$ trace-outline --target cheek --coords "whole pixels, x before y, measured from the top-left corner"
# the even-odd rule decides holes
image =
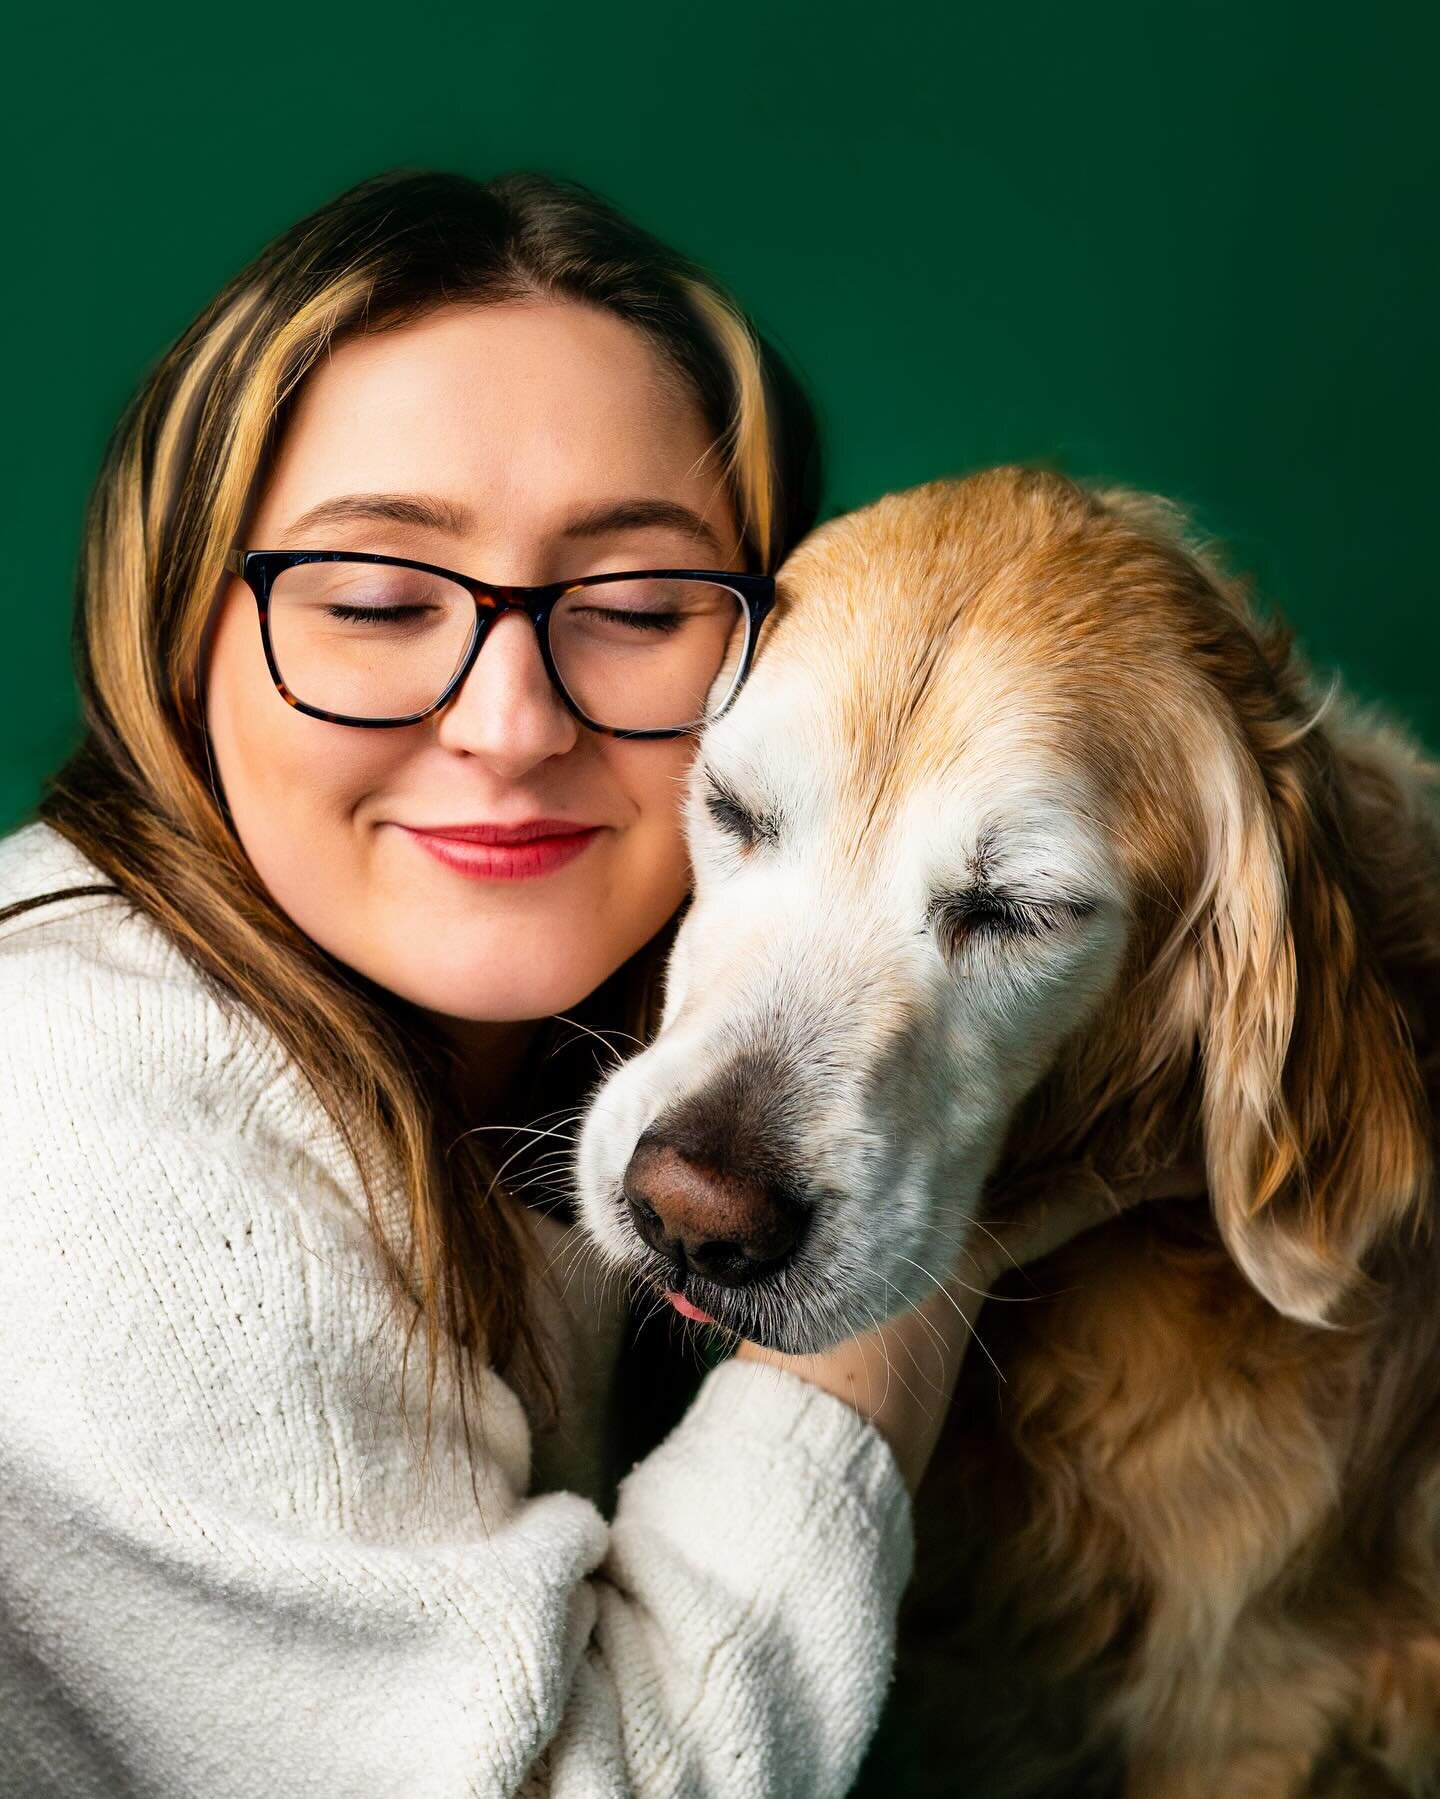
[[[617,914],[635,905],[639,913],[654,920],[635,947],[655,933],[681,902],[690,886],[691,869],[684,831],[683,802],[688,771],[696,753],[696,743],[686,739],[633,742],[605,738],[602,754],[611,784],[623,794],[633,821],[626,835],[627,877],[633,884],[630,896],[615,895]],[[636,916],[631,930],[640,929],[643,917]]]
[[[329,949],[324,921],[353,890],[362,845],[350,822],[356,807],[383,782],[405,750],[396,733],[351,731],[309,718],[290,707],[274,687],[265,664],[254,603],[243,590],[226,598],[216,629],[207,688],[207,720],[217,776],[241,844],[273,898],[304,930]]]

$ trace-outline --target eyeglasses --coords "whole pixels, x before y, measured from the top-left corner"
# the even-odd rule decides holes
[[[495,619],[512,610],[531,619],[546,670],[568,710],[589,730],[626,738],[676,738],[709,723],[727,708],[749,673],[759,630],[775,603],[774,577],[712,570],[668,569],[608,573],[534,587],[496,586],[420,561],[368,553],[236,551],[225,565],[254,592],[268,669],[281,696],[299,711],[330,722],[376,729],[418,723],[444,706],[465,680]]]

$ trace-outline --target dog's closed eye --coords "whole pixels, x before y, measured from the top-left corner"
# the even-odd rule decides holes
[[[955,957],[967,944],[980,941],[1040,939],[1074,925],[1095,912],[1095,902],[1075,897],[1048,897],[1042,900],[987,886],[976,887],[935,897],[927,911],[927,927],[934,933],[938,946],[948,959]]]
[[[727,784],[707,768],[704,772],[705,788],[705,806],[711,818],[719,828],[743,847],[750,848],[760,841],[775,842],[778,836],[778,828],[773,819],[750,810]]]

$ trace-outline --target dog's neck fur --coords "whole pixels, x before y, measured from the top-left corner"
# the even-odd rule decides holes
[[[903,1630],[902,1693],[944,1695],[944,1708],[914,1724],[927,1733],[935,1766],[964,1767],[976,1794],[1081,1793],[1085,1777],[1126,1766],[1135,1793],[1212,1792],[1182,1784],[1213,1757],[1237,1781],[1252,1744],[1256,1769],[1292,1756],[1297,1776],[1333,1747],[1323,1737],[1332,1708],[1360,1715],[1377,1734],[1407,1727],[1385,1700],[1437,1646],[1440,1562],[1415,1563],[1415,1543],[1436,1540],[1440,1403],[1433,1371],[1440,1363],[1440,1249],[1435,1238],[1383,1268],[1390,1302],[1363,1326],[1323,1336],[1271,1310],[1236,1270],[1202,1204],[1166,1202],[1139,1209],[1000,1283],[977,1323],[1005,1384],[984,1357],[971,1358],[916,1514],[920,1560]],[[1342,1696],[1315,1690],[1338,1679],[1356,1688]],[[1319,1738],[1297,1742],[1292,1734],[1308,1720]]]

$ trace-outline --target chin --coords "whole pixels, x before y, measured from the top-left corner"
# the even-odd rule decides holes
[[[412,1003],[437,1016],[468,1025],[496,1025],[530,1023],[572,1011],[604,977],[565,985],[508,986],[496,990],[492,967],[470,984],[453,976],[424,980],[404,985],[396,982],[391,989]]]

